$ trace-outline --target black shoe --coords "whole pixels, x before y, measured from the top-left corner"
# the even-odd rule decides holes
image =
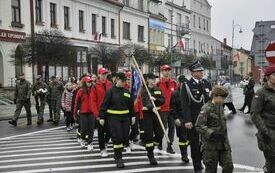
[[[53,119],[51,118],[46,121],[48,122],[53,122]]]
[[[170,144],[169,146],[168,144],[167,151],[167,152],[171,154],[175,154],[175,152]]]
[[[28,122],[27,125],[28,126],[32,125],[32,122]]]
[[[158,164],[157,160],[153,157],[150,157],[149,160],[150,164],[155,166],[156,165]]]
[[[43,124],[43,120],[41,119],[39,120],[37,120],[37,125],[42,125]]]
[[[189,160],[187,156],[182,156],[182,158],[181,158],[184,163],[189,163],[190,160]]]
[[[59,121],[55,120],[53,121],[53,125],[57,125],[55,126],[59,125]]]
[[[8,123],[14,126],[17,126],[17,122],[15,120],[11,120],[9,121],[8,122]]]
[[[122,159],[118,159],[117,161],[116,159],[116,164],[117,168],[124,168],[125,166]]]

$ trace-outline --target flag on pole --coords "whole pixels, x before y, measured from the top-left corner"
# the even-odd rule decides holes
[[[180,45],[180,47],[183,51],[184,49],[184,42],[182,38],[179,43]]]
[[[239,62],[240,60],[240,53],[239,50],[235,56],[234,54],[234,58],[237,57]]]
[[[140,94],[141,89],[142,85],[142,80],[136,68],[135,67],[131,67],[132,71],[132,80],[131,95],[133,101],[136,102]]]
[[[100,33],[96,32],[94,36],[94,40],[96,41],[100,41],[101,39],[102,33]]]

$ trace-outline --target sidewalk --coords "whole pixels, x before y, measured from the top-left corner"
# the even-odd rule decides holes
[[[14,104],[12,105],[0,105],[0,121],[4,120],[8,120],[13,118],[15,109],[16,109],[16,105]],[[35,105],[32,105],[31,108],[32,116],[35,117],[37,116],[37,111],[36,113]],[[24,106],[21,113],[21,114],[19,118],[25,118],[26,116],[26,112],[24,108]],[[49,111],[48,106],[46,103],[44,114],[49,114]]]

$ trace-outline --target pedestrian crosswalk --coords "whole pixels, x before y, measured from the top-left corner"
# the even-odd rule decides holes
[[[64,127],[60,127],[27,134],[4,138],[0,139],[0,172],[13,173],[27,173],[50,172],[79,173],[83,172],[118,173],[154,172],[193,172],[192,164],[183,164],[179,154],[172,155],[167,153],[166,154],[156,155],[158,162],[158,166],[150,166],[147,158],[147,154],[143,147],[134,144],[134,149],[131,154],[124,153],[125,168],[120,170],[115,167],[112,150],[112,146],[110,143],[108,146],[109,157],[105,158],[101,158],[96,136],[94,139],[94,149],[92,152],[81,148],[76,138],[75,132],[66,132]],[[238,172],[250,170],[246,167],[237,170]],[[253,172],[251,167],[250,172]]]

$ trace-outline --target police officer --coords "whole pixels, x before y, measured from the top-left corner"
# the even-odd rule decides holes
[[[117,73],[117,79],[116,84],[107,92],[100,111],[100,123],[103,127],[105,123],[105,118],[107,118],[109,129],[111,132],[111,136],[113,144],[114,154],[114,158],[116,162],[116,166],[123,169],[124,165],[122,158],[122,152],[125,144],[129,139],[129,125],[135,123],[135,120],[133,108],[133,102],[130,95],[129,91],[124,88],[126,81],[126,77],[124,73]],[[132,115],[131,123],[130,122],[130,118]]]
[[[187,148],[189,144],[187,132],[187,129],[185,128],[184,121],[184,114],[182,106],[182,101],[181,93],[179,92],[183,91],[181,89],[184,85],[184,83],[188,81],[185,77],[184,75],[183,75],[178,78],[179,84],[179,88],[174,92],[173,92],[170,103],[171,110],[171,114],[173,115],[175,121],[176,127],[177,136],[179,139],[179,146],[181,153],[181,158],[184,163],[189,163]]]
[[[210,91],[209,84],[205,84],[205,80],[201,80],[203,79],[203,73],[204,69],[200,62],[198,61],[197,61],[192,64],[189,67],[192,76],[190,80],[182,87],[181,92],[182,106],[184,114],[183,119],[185,126],[188,130],[188,138],[190,142],[191,148],[191,155],[195,172],[200,173],[203,168],[201,163],[201,159],[200,144],[199,135],[194,127],[194,125],[196,121],[201,108],[209,99],[209,95]]]
[[[264,169],[266,173],[275,173],[275,161],[274,163],[275,157],[275,66],[270,66],[265,69],[265,77],[267,81],[265,82],[263,87],[256,92],[252,104],[251,117],[258,130],[257,136],[259,149],[263,151],[266,161],[265,165],[265,169]]]
[[[143,109],[144,116],[143,121],[144,139],[145,145],[147,152],[148,157],[151,165],[157,165],[157,162],[154,156],[153,150],[155,145],[158,146],[162,140],[164,134],[159,121],[155,112],[160,111],[160,106],[164,104],[165,103],[165,99],[160,89],[156,87],[155,88],[156,82],[156,77],[153,73],[149,73],[148,75],[147,73],[147,80],[148,88],[150,92],[151,96],[151,99],[146,91],[147,90],[143,89],[142,97]],[[152,100],[156,104],[157,108],[154,108],[152,104]]]
[[[16,82],[16,86],[14,100],[15,100],[16,108],[14,115],[14,118],[10,121],[7,123],[14,125],[12,126],[17,126],[17,121],[20,115],[21,111],[24,105],[27,115],[27,125],[31,125],[32,124],[31,109],[31,99],[30,101],[31,95],[31,83],[25,79],[25,75],[23,73],[19,75],[19,81]]]
[[[203,157],[203,161],[206,167],[206,173],[217,173],[218,163],[222,168],[222,173],[233,173],[233,165],[231,153],[231,149],[228,137],[226,124],[226,120],[223,107],[224,101],[228,94],[227,88],[220,86],[215,86],[212,91],[212,100],[205,104],[202,108],[200,112],[196,123],[196,127],[197,131],[201,134],[202,138],[202,146],[201,148]]]
[[[48,92],[47,86],[42,80],[41,74],[36,77],[36,82],[34,84],[32,88],[32,92],[35,99],[36,104],[37,116],[38,114],[37,124],[40,125],[44,122],[44,117],[43,119],[45,104],[46,104],[46,100]]]
[[[64,88],[63,84],[54,76],[52,76],[51,79],[52,81],[49,86],[50,99],[51,107],[52,107],[54,116],[53,117],[53,123],[54,125],[58,125],[59,123],[60,117],[61,103],[61,99]]]

